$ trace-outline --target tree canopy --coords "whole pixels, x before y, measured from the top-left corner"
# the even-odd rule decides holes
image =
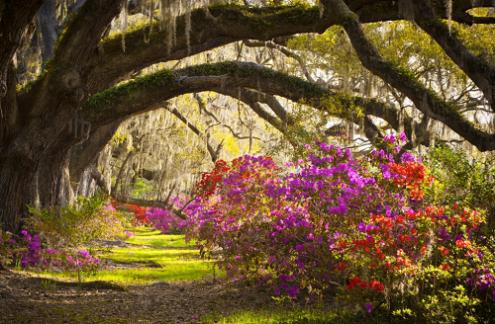
[[[181,111],[169,106],[166,102],[181,95],[210,91],[244,102],[256,115],[282,134],[294,146],[299,145],[289,130],[296,124],[304,129],[304,123],[296,121],[292,108],[281,104],[280,97],[299,105],[315,108],[304,112],[339,118],[359,130],[374,145],[380,145],[387,129],[404,130],[416,146],[442,140],[438,127],[446,128],[456,140],[468,142],[480,151],[495,150],[493,115],[495,111],[495,68],[493,64],[494,50],[490,37],[495,19],[490,12],[491,1],[432,1],[428,0],[370,1],[348,0],[294,1],[215,1],[78,0],[63,4],[55,0],[27,0],[22,2],[5,0],[0,5],[0,217],[4,229],[18,228],[26,206],[36,201],[43,206],[62,205],[71,199],[73,189],[107,143],[111,140],[120,124],[131,116],[165,107],[206,142],[212,160],[216,160],[222,143],[211,143],[200,127],[192,125]],[[262,48],[272,52],[271,65],[223,58],[201,61],[197,55],[233,44],[248,49]],[[38,55],[34,48],[38,48],[41,71],[29,75],[29,54]],[[322,130],[322,136],[332,135],[337,129]],[[178,60],[188,60],[185,65],[173,64]],[[278,63],[273,52],[285,59]]]

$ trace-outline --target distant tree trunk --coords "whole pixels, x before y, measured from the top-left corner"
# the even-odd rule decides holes
[[[39,22],[42,41],[41,51],[43,66],[53,57],[55,42],[56,44],[58,23],[56,15],[56,0],[45,0],[38,13],[38,20]]]

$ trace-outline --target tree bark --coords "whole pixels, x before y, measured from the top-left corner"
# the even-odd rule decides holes
[[[69,169],[69,154],[70,150],[59,150],[44,154],[38,168],[38,177],[39,199],[41,208],[54,207],[54,206],[61,207],[65,206],[74,202],[74,191],[71,184]]]
[[[33,179],[35,175],[36,166],[29,160],[19,156],[11,156],[0,160],[0,220],[3,230],[16,233],[22,225],[21,220],[27,213],[27,205],[31,203],[31,187]]]

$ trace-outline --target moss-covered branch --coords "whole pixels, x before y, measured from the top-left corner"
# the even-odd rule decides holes
[[[449,27],[437,17],[431,5],[429,0],[416,0],[414,3],[414,21],[439,44],[445,52],[466,74],[478,87],[481,90],[491,106],[495,111],[495,67],[481,57],[477,57],[467,49],[457,35],[456,30],[449,30]]]
[[[94,57],[94,68],[90,84],[93,92],[101,91],[116,82],[124,79],[131,73],[155,63],[179,59],[237,41],[250,39],[259,40],[270,40],[276,37],[293,35],[299,33],[322,32],[336,23],[334,16],[327,13],[321,16],[318,7],[296,6],[253,8],[229,5],[212,7],[208,11],[200,9],[193,11],[191,15],[191,26],[189,47],[187,41],[185,24],[186,18],[182,16],[177,18],[177,41],[171,48],[167,48],[166,31],[162,30],[156,25],[152,27],[145,25],[132,31],[126,32],[126,52],[122,51],[121,40],[119,34],[99,44],[103,51]],[[350,8],[358,14],[359,20],[363,23],[395,20],[399,18],[397,1],[370,1],[366,2],[354,0],[346,1]],[[474,5],[468,0],[454,1],[454,13],[463,12],[479,4]],[[445,16],[443,5],[440,1],[436,9],[439,16]],[[462,23],[465,17],[461,20],[460,15],[456,15],[452,18]]]
[[[283,73],[275,71],[253,63],[239,62],[222,62],[224,63],[205,64],[174,71],[165,70],[152,75],[140,78],[123,85],[117,86],[93,96],[86,105],[84,110],[85,118],[92,122],[95,126],[101,125],[155,108],[164,101],[186,93],[206,91],[216,91],[222,93],[232,94],[233,89],[241,88],[252,89],[266,94],[281,96],[296,102],[301,102],[325,111],[332,115],[353,121],[359,121],[367,115],[372,115],[385,119],[391,126],[396,127],[399,119],[394,109],[376,100],[350,96],[331,91],[323,87]],[[442,121],[451,128],[481,150],[495,149],[495,135],[478,129],[457,112],[457,109],[442,101],[428,91],[425,95],[428,105],[423,107],[431,118]],[[423,88],[418,84],[408,84],[406,91],[420,91],[416,96],[423,98]]]

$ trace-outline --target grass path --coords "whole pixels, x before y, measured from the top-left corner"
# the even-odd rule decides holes
[[[125,241],[125,247],[114,247],[107,253],[100,256],[106,267],[94,275],[83,278],[85,282],[98,281],[105,281],[124,286],[139,285],[147,285],[160,282],[175,282],[212,279],[219,273],[213,267],[214,263],[199,258],[199,252],[192,243],[186,243],[183,235],[165,235],[156,230],[152,230],[145,227],[132,228],[133,236]],[[60,273],[52,272],[45,272],[37,275],[46,278],[69,281],[77,281],[77,275],[69,272]]]
[[[309,310],[289,305],[278,305],[271,299],[269,291],[260,287],[228,283],[213,274],[212,263],[200,259],[197,251],[193,245],[185,243],[183,235],[165,235],[147,228],[135,228],[133,237],[124,242],[120,242],[102,257],[107,262],[107,268],[90,277],[85,277],[82,284],[77,284],[77,276],[72,273],[56,273],[0,272],[0,323],[204,323],[343,323],[341,319],[337,319],[334,314],[314,309]]]

